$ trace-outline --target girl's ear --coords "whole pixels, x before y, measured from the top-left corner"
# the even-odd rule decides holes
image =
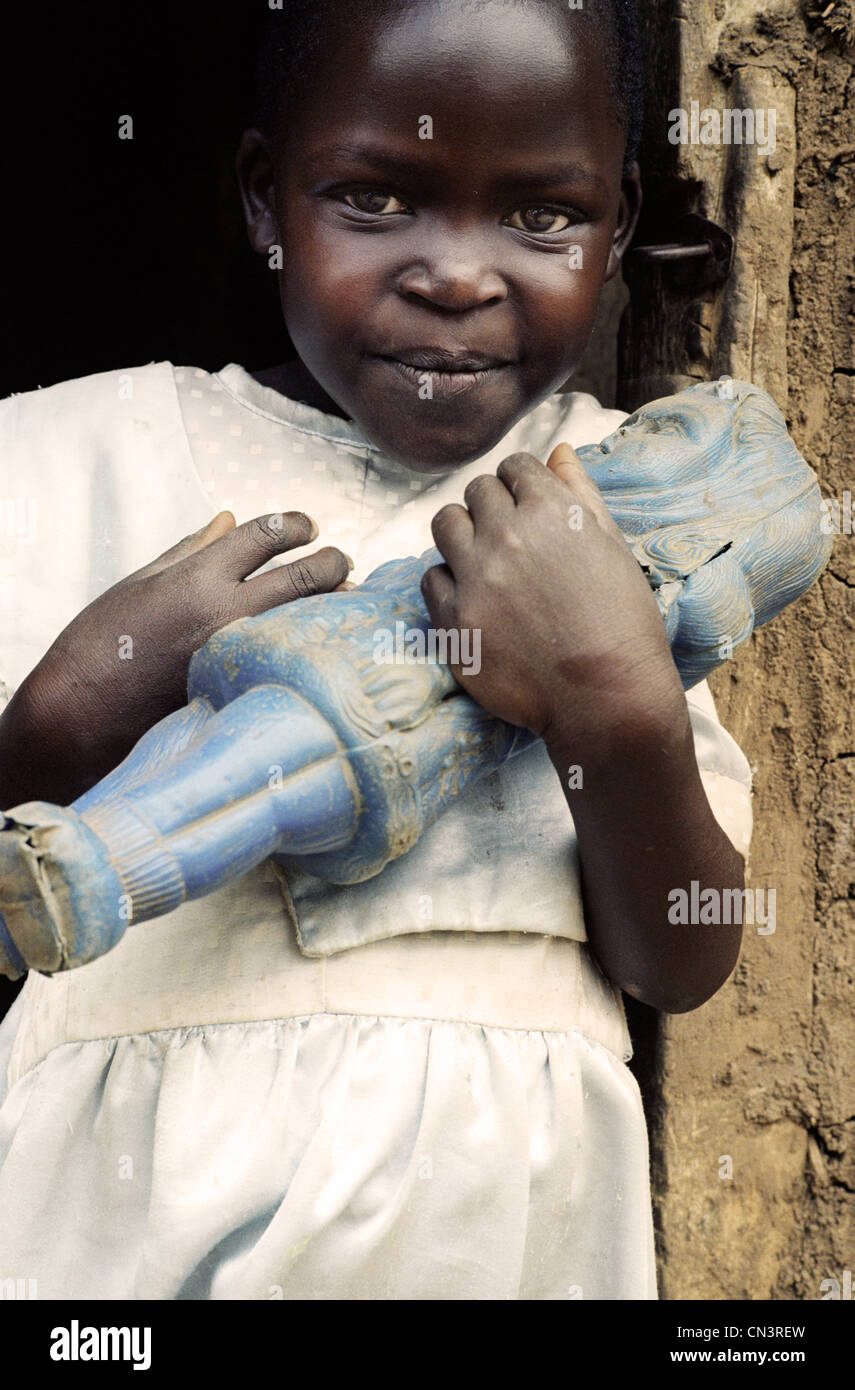
[[[235,166],[250,243],[256,252],[266,255],[271,247],[278,239],[273,168],[267,141],[259,130],[253,128],[244,131],[236,155]]]
[[[635,162],[623,179],[619,215],[604,281],[608,281],[615,275],[634,236],[642,205],[643,197],[639,164]]]

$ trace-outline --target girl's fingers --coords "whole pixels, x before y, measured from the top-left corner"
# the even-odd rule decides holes
[[[581,463],[574,449],[567,443],[560,443],[553,449],[546,466],[562,481],[573,487],[580,469],[584,473]]]
[[[216,541],[235,527],[235,519],[231,511],[221,511],[198,531],[182,538],[174,545],[129,577],[143,577],[156,574]]]
[[[512,517],[515,509],[514,501],[508,489],[496,475],[480,475],[469,483],[464,492],[464,502],[472,517],[476,531],[480,531],[489,526],[492,520],[498,523],[506,522]]]
[[[441,508],[432,519],[431,526],[434,543],[454,570],[455,563],[461,560],[466,548],[471,547],[474,536],[474,526],[473,519],[466,507],[452,502]]]
[[[456,589],[455,579],[449,567],[445,564],[432,567],[426,571],[421,581],[421,588],[431,619],[440,626],[444,626],[443,615],[451,613]]]
[[[544,467],[541,461],[528,453],[518,453],[509,456],[501,462],[497,471],[497,475],[517,505],[521,504],[525,499],[538,493],[549,482],[544,477]]]
[[[308,544],[318,536],[318,528],[313,519],[300,512],[286,512],[265,515],[227,530],[217,540],[206,544],[205,564],[215,568],[219,577],[227,581],[243,580],[276,555]]]
[[[572,446],[566,443],[561,443],[554,448],[547,463],[547,468],[563,483],[576,494],[582,504],[591,511],[601,528],[608,533],[625,540],[622,533],[612,517],[599,489],[587,473]]]
[[[236,593],[241,609],[241,615],[252,616],[265,612],[271,608],[299,599],[336,591],[345,583],[352,564],[348,556],[334,547],[326,547],[306,557],[276,568],[236,586]]]
[[[205,526],[179,544],[187,547],[183,554],[189,554],[194,553],[224,536],[236,527],[235,517],[231,511],[225,510],[220,512]]]

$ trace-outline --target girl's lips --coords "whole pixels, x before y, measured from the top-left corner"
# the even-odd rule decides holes
[[[409,347],[390,347],[385,352],[377,354],[418,369],[452,372],[473,372],[508,365],[508,360],[500,353],[489,353],[472,349],[454,349],[431,346]]]
[[[452,397],[494,381],[509,369],[510,363],[499,363],[474,369],[457,369],[451,370],[422,365],[416,366],[388,356],[378,356],[376,360],[392,371],[409,385],[423,391],[429,383],[429,394],[422,395],[420,399],[434,399],[438,397]]]

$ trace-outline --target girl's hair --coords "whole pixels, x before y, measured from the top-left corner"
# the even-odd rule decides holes
[[[256,62],[254,123],[264,134],[273,139],[280,119],[298,97],[300,86],[311,74],[312,66],[322,48],[326,21],[346,2],[349,10],[353,0],[281,0],[281,8],[267,12],[259,38]],[[603,41],[603,51],[613,97],[626,138],[623,172],[627,172],[637,156],[642,131],[644,71],[635,0],[584,0],[584,9],[570,12],[573,19],[590,19],[599,27]],[[389,0],[404,8],[411,0]],[[520,0],[531,5],[539,0]]]

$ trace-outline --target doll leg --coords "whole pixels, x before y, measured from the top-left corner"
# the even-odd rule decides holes
[[[29,967],[50,973],[86,963],[115,946],[129,924],[166,913],[188,898],[203,896],[267,858],[274,848],[295,853],[305,848],[332,849],[353,837],[358,799],[341,746],[324,718],[290,690],[262,685],[203,720],[201,710],[182,711],[153,730],[115,772],[68,809],[33,801],[6,812],[0,834],[0,967],[14,978]]]

